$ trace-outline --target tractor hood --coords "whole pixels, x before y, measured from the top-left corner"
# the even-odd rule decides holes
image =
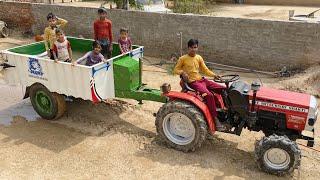
[[[286,124],[287,128],[296,130],[301,131],[305,130],[313,132],[314,127],[313,127],[317,119],[318,112],[318,108],[317,99],[313,96],[308,94],[302,93],[293,92],[265,87],[261,87],[257,92],[256,97],[254,102],[253,99],[253,92],[248,84],[242,81],[237,81],[232,84],[229,90],[228,95],[234,110],[239,113],[240,116],[245,117],[247,114],[248,108],[247,104],[249,99],[249,106],[252,110],[252,103],[255,102],[255,111],[263,113],[266,112],[271,113],[275,113],[275,116],[278,116],[277,112],[285,115],[286,119]]]
[[[257,93],[257,98],[258,102],[260,100],[274,101],[287,104],[295,105],[299,106],[308,107],[310,106],[310,103],[311,95],[307,94],[282,90],[275,89],[266,87],[261,87],[259,91]],[[250,96],[252,96],[252,92],[251,91]]]
[[[309,131],[313,133],[314,129],[314,125],[317,120],[318,114],[318,108],[317,99],[313,96],[308,94],[293,92],[282,90],[274,89],[265,87],[261,87],[257,94],[256,104],[260,109],[268,111],[285,113],[287,120],[287,127],[290,129],[294,129],[302,131]],[[250,94],[252,100],[252,91]]]

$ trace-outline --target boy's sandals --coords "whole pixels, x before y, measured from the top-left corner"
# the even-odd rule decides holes
[[[226,132],[227,131],[227,127],[224,125],[219,125],[221,126],[216,126],[216,130],[220,132]]]
[[[227,124],[226,125],[221,123],[218,118],[215,118],[215,120],[216,130],[220,132],[226,132],[230,131],[231,127]]]

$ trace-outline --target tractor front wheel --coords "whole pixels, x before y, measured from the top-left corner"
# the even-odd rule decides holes
[[[286,136],[279,136],[274,134],[270,136],[265,137],[256,143],[255,150],[255,155],[259,168],[268,173],[278,175],[280,176],[291,173],[300,166],[301,158],[301,152],[296,142],[292,141]]]
[[[182,101],[170,101],[162,106],[158,111],[155,124],[159,135],[169,146],[175,149],[186,152],[194,151],[202,145],[206,138],[207,132],[207,125],[203,115],[201,111],[191,103]]]
[[[29,94],[33,107],[38,114],[43,118],[48,120],[52,120],[60,118],[64,113],[66,110],[66,103],[63,96],[59,94],[50,92],[46,87],[41,84],[33,84],[30,89]]]

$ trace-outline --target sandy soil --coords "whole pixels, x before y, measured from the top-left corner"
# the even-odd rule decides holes
[[[280,20],[288,20],[289,10],[294,10],[296,15],[301,14],[308,14],[320,8],[320,7],[316,7],[290,6],[283,6],[261,5],[253,5],[221,4],[215,4],[207,6],[208,10],[207,15],[225,17],[247,18],[252,19],[257,19]],[[95,7],[100,7],[102,1],[76,2],[69,2],[61,3],[61,0],[55,2],[57,4],[67,6]],[[107,3],[104,7],[108,8],[111,6]],[[319,11],[315,16],[320,16]],[[112,7],[115,7],[114,3]]]
[[[296,75],[292,78],[288,79],[285,79],[280,82],[279,83],[270,85],[270,86],[282,89],[284,89],[299,92],[306,92],[310,94],[312,94],[319,98],[320,94],[320,73],[319,68],[317,65],[316,67],[312,67],[308,69],[304,72]]]
[[[292,6],[281,6],[259,5],[246,5],[224,4],[217,4],[219,5],[212,6],[210,15],[224,17],[248,18],[251,19],[259,19],[280,20],[288,20],[289,16],[289,10],[294,10],[296,15],[302,14],[303,15],[308,14],[320,8],[318,7],[314,7]],[[316,13],[316,16],[319,16],[319,13]]]
[[[212,138],[206,141],[201,149],[193,153],[184,153],[167,148],[157,137],[152,114],[158,110],[161,104],[154,102],[146,102],[141,106],[132,100],[116,100],[113,105],[101,104],[94,105],[90,102],[78,99],[68,105],[68,111],[59,121],[47,121],[41,119],[31,122],[22,117],[15,117],[11,126],[0,126],[0,179],[7,179],[120,179],[293,179],[318,179],[320,175],[320,155],[301,146],[303,156],[300,170],[296,170],[292,176],[279,178],[262,172],[258,169],[254,160],[254,142],[262,137],[261,133],[244,131],[241,137],[218,133]],[[153,66],[145,66],[143,80],[151,87],[157,88],[164,82],[169,82],[174,89],[178,89],[178,78],[164,73],[151,71],[162,71],[164,70]],[[20,95],[15,87],[10,87],[12,95],[8,95],[5,84],[0,84],[0,110],[13,104],[19,103]],[[265,86],[273,86],[287,88],[286,83],[294,85],[293,81],[300,78],[300,76],[307,77],[314,72],[319,72],[320,67],[289,79],[275,79],[261,76]],[[255,75],[241,73],[242,78],[249,82],[256,79]],[[0,50],[12,45],[0,43]],[[316,141],[320,142],[320,135],[316,133]],[[316,128],[320,129],[320,124],[316,123]],[[152,58],[148,58],[149,62],[153,62]],[[229,73],[220,71],[219,73]],[[317,144],[316,148],[320,148]]]

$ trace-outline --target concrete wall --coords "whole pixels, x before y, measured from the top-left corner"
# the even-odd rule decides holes
[[[277,21],[255,20],[232,18],[170,14],[163,14],[116,10],[109,10],[109,16],[113,23],[113,29],[116,40],[120,27],[125,27],[129,28],[130,34],[134,43],[145,46],[145,55],[159,57],[168,59],[171,54],[179,51],[179,39],[176,34],[181,31],[183,34],[183,44],[186,48],[186,43],[189,38],[197,38],[200,42],[200,53],[206,60],[214,62],[253,68],[263,70],[278,70],[284,66],[291,68],[305,67],[311,64],[320,63],[320,25],[316,24],[293,22]],[[95,8],[72,7],[36,4],[32,4],[32,13],[36,23],[32,26],[35,33],[41,33],[46,25],[46,15],[50,12],[54,12],[60,17],[67,19],[69,22],[66,32],[69,35],[77,36],[81,34],[86,37],[92,38],[92,23],[96,17],[97,13]]]

